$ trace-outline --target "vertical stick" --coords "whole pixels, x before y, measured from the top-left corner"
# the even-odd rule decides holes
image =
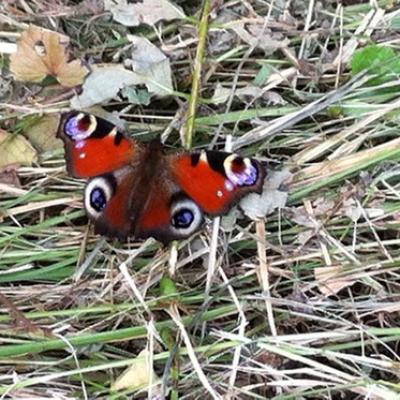
[[[259,260],[259,268],[258,266],[259,277],[263,292],[267,297],[265,301],[268,320],[272,336],[277,336],[277,332],[273,314],[272,306],[270,300],[270,292],[269,275],[267,259],[266,254],[265,237],[266,233],[265,226],[266,220],[260,220],[256,222],[256,230],[258,239],[257,242],[257,248]]]
[[[199,40],[194,63],[192,83],[191,96],[189,102],[188,112],[184,135],[184,147],[189,150],[192,146],[192,139],[194,132],[195,119],[201,82],[202,65],[205,51],[208,28],[208,19],[211,7],[211,0],[204,0],[202,15],[199,23],[198,32]]]

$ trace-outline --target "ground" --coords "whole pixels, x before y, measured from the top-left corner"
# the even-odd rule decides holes
[[[144,0],[137,2],[89,0],[83,1],[6,0],[0,3],[0,306],[0,394],[6,399],[121,399],[142,398],[311,399],[400,399],[400,375],[399,163],[399,46],[400,8],[396,1],[363,2],[359,1],[186,1]],[[115,123],[138,141],[161,139],[170,153],[182,149],[228,149],[260,160],[268,172],[264,195],[243,205],[246,215],[236,208],[223,218],[208,218],[205,228],[190,238],[164,246],[153,239],[121,242],[95,235],[86,217],[82,202],[85,180],[73,178],[66,172],[64,150],[56,134],[61,114],[80,107]]]

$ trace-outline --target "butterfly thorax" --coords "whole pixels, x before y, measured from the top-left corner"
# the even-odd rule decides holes
[[[136,232],[136,227],[138,223],[148,207],[151,199],[154,195],[154,193],[160,193],[162,190],[162,182],[165,181],[165,176],[168,170],[167,164],[161,143],[157,140],[152,140],[141,152],[139,156],[140,160],[135,160],[132,166],[134,170],[135,178],[135,183],[134,188],[132,188],[130,200],[130,218],[132,222],[132,232]]]

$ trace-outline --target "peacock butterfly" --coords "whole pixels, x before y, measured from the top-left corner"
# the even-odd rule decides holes
[[[94,223],[96,233],[125,240],[130,235],[140,238],[153,237],[166,244],[172,240],[186,238],[199,229],[204,221],[204,213],[214,216],[223,215],[242,197],[251,192],[261,193],[266,171],[258,161],[231,153],[216,151],[182,152],[167,154],[160,142],[141,143],[128,137],[108,121],[83,112],[72,112],[63,116],[57,136],[64,141],[68,173],[77,178],[89,178],[85,188],[84,203],[87,214]]]

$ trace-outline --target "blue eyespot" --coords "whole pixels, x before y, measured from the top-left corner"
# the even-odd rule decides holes
[[[93,209],[98,212],[102,211],[105,208],[107,201],[105,193],[103,189],[98,187],[96,187],[91,191],[90,196],[90,204]]]
[[[83,140],[91,136],[91,132],[90,128],[93,123],[89,115],[78,114],[69,118],[66,122],[64,128],[64,133],[74,141],[78,142]]]
[[[194,217],[193,213],[189,209],[183,208],[177,212],[173,215],[172,219],[172,223],[175,228],[188,228],[192,223],[194,219]]]

